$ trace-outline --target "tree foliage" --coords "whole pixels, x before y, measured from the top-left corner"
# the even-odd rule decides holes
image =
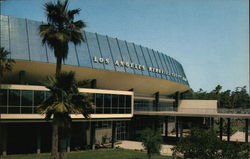
[[[234,91],[230,90],[222,91],[222,86],[218,85],[212,91],[208,92],[204,91],[201,89],[200,90],[196,92],[192,90],[189,91],[183,94],[183,98],[186,99],[193,99],[218,100],[218,106],[221,108],[250,108],[250,97],[248,93],[247,94],[246,86],[240,87],[236,87]]]
[[[46,115],[45,119],[49,120],[52,118],[53,131],[52,144],[52,153],[51,158],[56,159],[58,158],[57,150],[58,144],[58,128],[59,130],[59,137],[61,144],[60,143],[61,149],[61,153],[60,158],[66,158],[65,153],[66,148],[64,142],[65,144],[65,139],[68,135],[66,130],[70,129],[71,123],[71,119],[70,114],[83,114],[84,117],[88,118],[90,112],[93,105],[91,96],[87,94],[83,94],[79,92],[78,87],[78,83],[75,79],[75,75],[74,72],[63,72],[56,76],[50,76],[44,84],[51,92],[51,96],[38,108],[38,112]]]
[[[161,135],[159,131],[154,131],[153,129],[147,128],[143,130],[141,134],[141,140],[144,147],[147,151],[147,154],[149,159],[151,158],[152,154],[156,154],[160,152],[162,139]]]
[[[223,141],[220,140],[214,132],[208,130],[198,129],[193,129],[190,135],[180,140],[180,142],[172,149],[173,151],[173,158],[177,158],[177,156],[181,154],[187,159],[239,159],[248,159],[249,155],[249,145],[245,144],[235,143],[231,143]]]
[[[78,44],[84,41],[82,30],[87,25],[82,20],[74,21],[74,17],[80,13],[80,9],[78,9],[68,10],[68,0],[63,1],[57,0],[57,2],[53,3],[54,2],[49,2],[45,3],[44,7],[47,18],[48,23],[40,25],[40,35],[43,39],[42,38],[42,43],[44,44],[46,43],[50,48],[54,49],[54,54],[57,60],[57,62],[56,73],[59,74],[61,70],[61,64],[63,59],[64,61],[67,57],[68,53],[69,46],[68,48],[68,43],[71,42],[75,44]]]
[[[0,85],[3,79],[3,74],[6,72],[8,72],[12,71],[13,65],[14,67],[15,62],[14,60],[9,58],[8,55],[11,53],[9,52],[2,47],[0,47]]]

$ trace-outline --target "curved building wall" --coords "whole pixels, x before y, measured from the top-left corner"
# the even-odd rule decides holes
[[[184,72],[182,65],[174,59],[164,54],[149,48],[129,42],[91,32],[84,32],[84,35],[86,42],[76,46],[70,42],[68,57],[64,62],[65,65],[68,65],[98,69],[108,70],[118,72],[124,72],[137,75],[141,75],[164,79],[180,83],[185,85],[189,85]],[[57,63],[52,49],[45,45],[42,45],[38,28],[41,23],[36,21],[5,16],[0,15],[0,46],[11,52],[11,58],[17,60],[23,60],[48,63]]]

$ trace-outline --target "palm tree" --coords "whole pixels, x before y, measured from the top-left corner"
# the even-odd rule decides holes
[[[83,114],[84,118],[88,118],[93,104],[90,96],[85,94],[81,94],[78,89],[78,84],[75,78],[75,72],[63,72],[55,76],[49,76],[45,85],[51,92],[51,96],[38,108],[38,112],[47,116],[44,118],[48,120],[52,118],[53,131],[52,142],[52,150],[51,159],[58,159],[58,141],[59,143],[58,136],[58,130],[60,130],[60,142],[62,143],[67,136],[67,131],[64,131],[70,128],[71,123],[71,119],[70,114]],[[66,148],[65,144],[60,144],[61,150],[60,158],[66,158]]]
[[[15,63],[15,61],[7,57],[7,56],[11,53],[7,51],[2,47],[0,47],[0,84],[1,84],[3,79],[3,75],[5,72],[9,72],[12,71],[13,66]]]
[[[74,21],[74,17],[79,14],[80,10],[81,9],[78,9],[68,10],[68,0],[63,1],[57,0],[56,4],[52,2],[45,3],[44,8],[45,6],[45,10],[47,17],[48,24],[44,24],[40,25],[40,36],[43,37],[42,43],[47,45],[54,50],[54,54],[57,60],[56,67],[56,74],[58,75],[61,71],[62,60],[66,60],[68,53],[68,43],[72,41],[75,45],[80,43],[84,40],[82,30],[87,25],[82,20]]]

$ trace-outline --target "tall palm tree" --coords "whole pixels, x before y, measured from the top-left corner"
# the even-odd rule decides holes
[[[0,47],[0,84],[1,84],[3,79],[3,75],[5,72],[9,72],[12,71],[13,65],[14,67],[15,61],[12,59],[8,58],[8,55],[11,53],[7,51],[2,47]]]
[[[68,53],[68,44],[69,42],[73,42],[74,44],[78,44],[84,41],[82,30],[82,29],[86,27],[86,24],[82,20],[74,21],[74,17],[79,14],[80,10],[81,9],[78,9],[68,10],[68,0],[63,1],[57,0],[56,4],[52,2],[45,3],[45,5],[44,5],[47,18],[48,24],[44,24],[40,25],[40,36],[43,37],[42,43],[47,45],[54,50],[54,54],[57,60],[56,67],[56,74],[58,75],[61,71],[62,60],[66,60]]]
[[[84,117],[88,118],[93,104],[90,96],[85,94],[80,93],[78,89],[78,84],[75,78],[75,72],[63,72],[55,76],[49,76],[45,85],[51,92],[51,96],[38,108],[38,112],[46,115],[46,119],[48,120],[52,118],[53,131],[52,144],[52,151],[51,158],[54,159],[58,158],[57,148],[59,140],[58,139],[58,127],[60,131],[60,142],[63,142],[67,135],[65,130],[70,128],[71,123],[71,119],[70,114],[83,114]],[[65,145],[61,144],[61,151],[60,158],[65,159],[66,157],[66,149]]]

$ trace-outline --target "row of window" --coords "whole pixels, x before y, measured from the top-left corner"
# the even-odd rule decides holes
[[[131,113],[131,107],[132,103],[131,96],[129,95],[124,95],[106,94],[93,94],[94,104],[95,102],[96,108],[92,111],[95,111],[92,113],[99,114],[127,114]]]
[[[47,99],[52,95],[49,91],[24,90],[0,90],[0,113],[15,114],[31,114],[36,113],[36,108],[40,105]],[[130,95],[125,95],[107,94],[91,93],[93,101],[95,105],[95,107],[92,111],[93,114],[127,114],[131,113],[132,100],[132,96]]]
[[[142,111],[173,111],[174,109],[174,102],[166,102],[160,101],[158,106],[157,108],[153,105],[155,105],[155,101],[153,100],[140,99],[136,99],[135,98],[134,103],[135,110]]]
[[[116,139],[119,140],[127,140],[129,136],[129,128],[128,130],[129,126],[129,121],[118,121],[116,127],[117,125],[117,132],[116,136],[117,134],[116,138],[117,137]]]
[[[128,139],[128,131],[129,133],[128,127],[129,121],[117,121],[116,124],[116,139],[119,140],[124,140]],[[112,121],[99,121],[97,122],[96,123],[96,128],[110,128],[111,130],[112,126]]]

